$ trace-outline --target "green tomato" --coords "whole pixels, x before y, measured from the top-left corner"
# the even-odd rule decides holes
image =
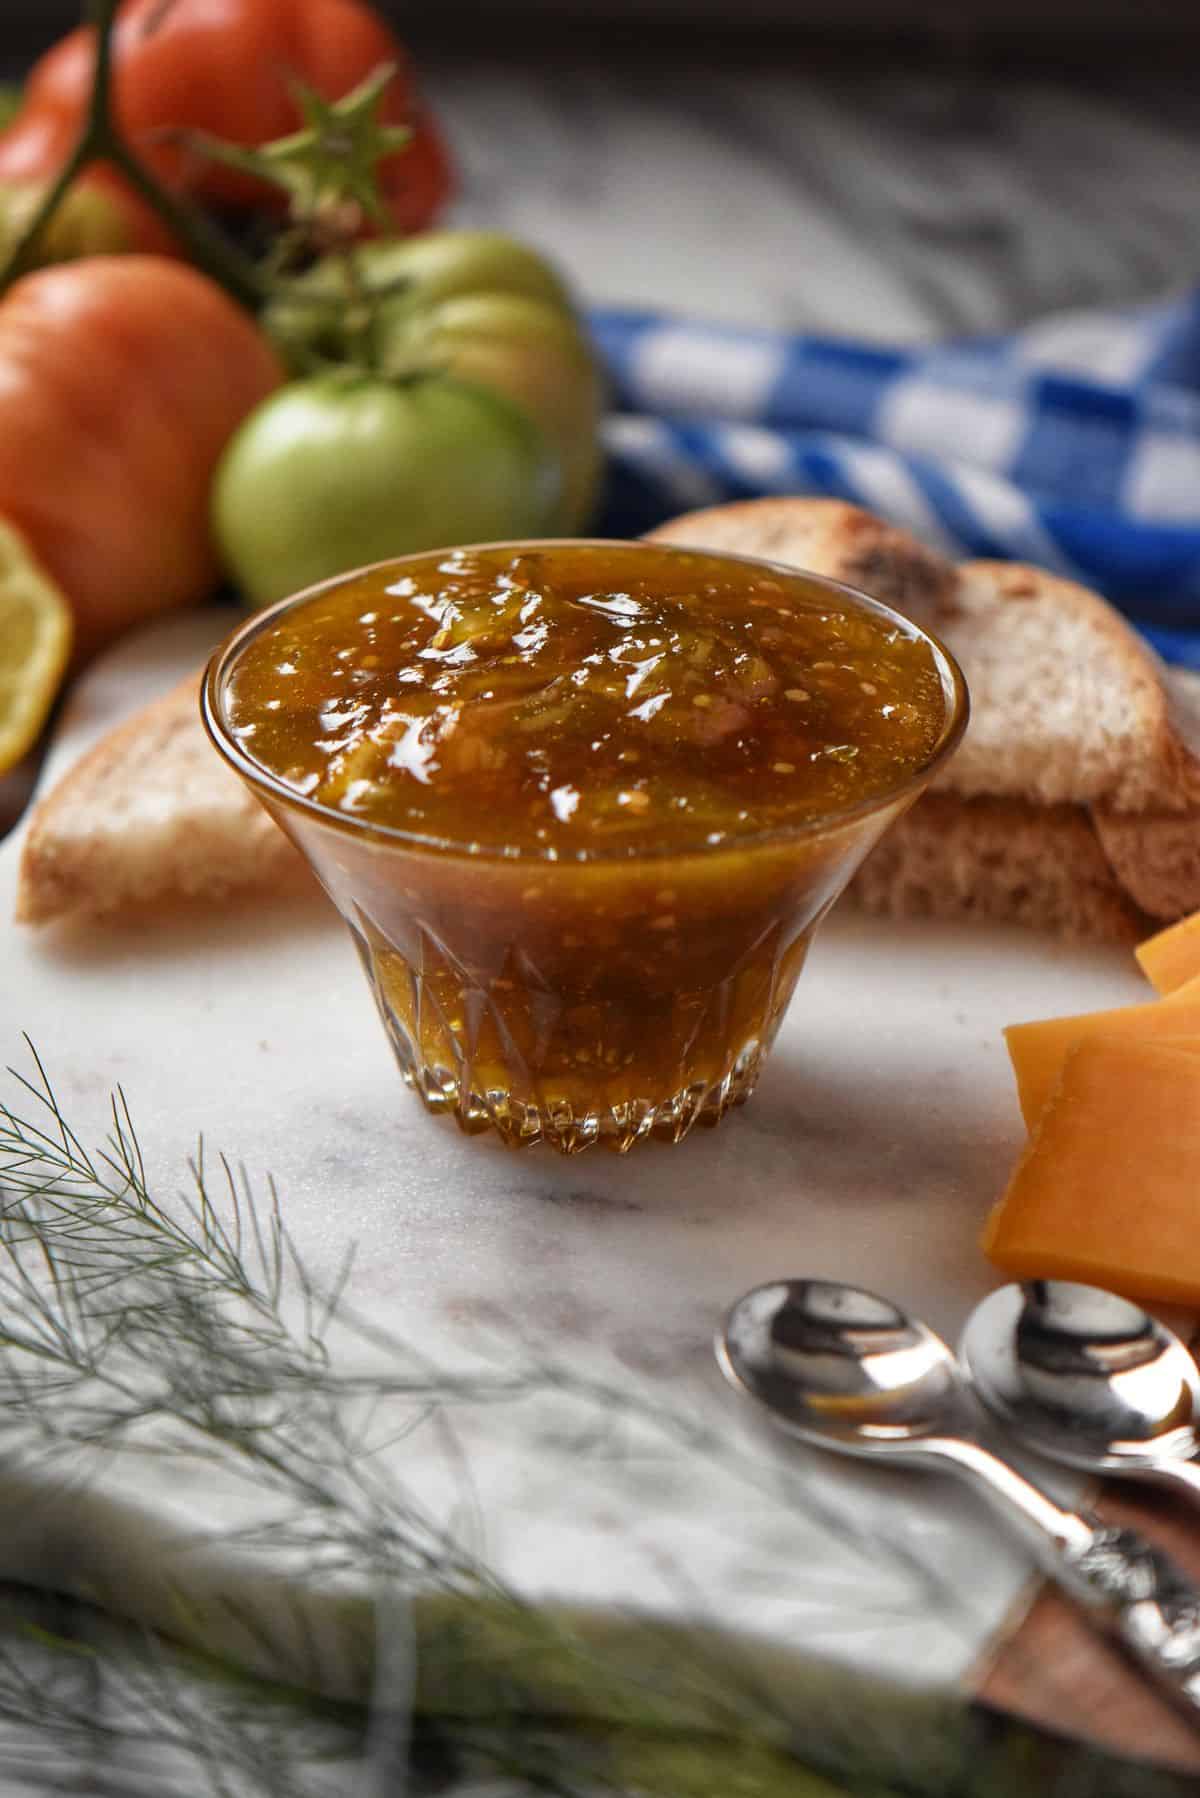
[[[524,295],[570,312],[573,304],[566,283],[550,263],[527,245],[498,233],[479,230],[440,230],[365,246],[363,253],[371,281],[407,280],[412,284],[408,290],[414,304],[427,305],[464,293],[488,291]]]
[[[570,316],[535,299],[516,294],[480,293],[453,297],[423,313],[382,347],[384,355],[442,366],[451,374],[504,395],[528,413],[541,429],[561,460],[564,493],[555,528],[567,535],[584,530],[593,509],[601,466],[599,430],[603,401],[602,383],[588,340]]]
[[[352,353],[358,322],[351,283],[365,290],[395,289],[375,304],[378,336],[385,339],[393,324],[442,301],[463,294],[486,291],[524,296],[571,315],[571,300],[565,284],[548,262],[524,245],[494,232],[445,230],[425,233],[401,240],[377,240],[355,249],[352,276],[343,257],[328,257],[293,281],[268,308],[263,323],[293,365],[313,350],[336,361]]]
[[[472,542],[545,535],[562,505],[558,460],[533,422],[503,397],[445,375],[397,381],[341,370],[289,384],[267,399],[239,428],[218,466],[213,493],[213,528],[229,571],[252,606],[261,606],[329,577],[400,554]]]

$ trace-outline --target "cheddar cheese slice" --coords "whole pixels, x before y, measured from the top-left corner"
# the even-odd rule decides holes
[[[1060,1079],[1006,1191],[986,1222],[981,1246],[992,1261],[1017,1279],[1054,1278],[1097,1284],[1140,1299],[1200,1306],[1200,1044],[1172,1044],[1100,1036],[1081,1041],[1066,1055]]]
[[[1016,1078],[1022,1113],[1028,1128],[1033,1130],[1060,1075],[1069,1050],[1084,1039],[1098,1035],[1144,1040],[1200,1039],[1200,978],[1177,989],[1166,1002],[1156,1001],[1104,1011],[1060,1017],[1009,1026],[1003,1033]]]
[[[1144,973],[1161,996],[1173,994],[1184,985],[1200,978],[1200,911],[1153,935],[1135,949],[1135,955]]]

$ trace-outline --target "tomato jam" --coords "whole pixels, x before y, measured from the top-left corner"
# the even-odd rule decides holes
[[[927,762],[945,722],[942,678],[930,643],[909,627],[766,567],[691,552],[589,545],[542,550],[471,550],[356,576],[286,612],[248,647],[232,678],[227,707],[233,734],[250,756],[300,794],[362,820],[471,850],[565,857],[696,849],[827,816],[899,787]]]
[[[333,582],[245,626],[210,671],[206,714],[217,743],[306,853],[351,927],[405,1075],[433,1109],[448,1109],[467,1130],[494,1128],[513,1144],[547,1140],[566,1150],[602,1140],[621,1150],[648,1134],[675,1139],[747,1096],[786,1006],[816,924],[888,822],[910,801],[956,738],[965,711],[960,679],[942,649],[899,615],[819,578],[749,560],[644,544],[540,544],[467,549],[409,558]]]

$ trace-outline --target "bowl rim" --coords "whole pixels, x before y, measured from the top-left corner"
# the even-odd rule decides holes
[[[921,790],[959,744],[970,717],[969,689],[957,659],[936,634],[890,605],[850,585],[794,564],[699,546],[621,538],[575,537],[504,540],[456,545],[391,557],[331,576],[250,615],[211,653],[200,687],[200,716],[215,748],[258,797],[331,828],[372,843],[474,863],[495,862],[579,869],[588,866],[682,861],[742,852],[826,837],[889,808]],[[473,844],[367,820],[338,810],[299,793],[248,754],[231,734],[220,704],[229,674],[246,647],[285,613],[332,589],[385,568],[398,570],[431,557],[502,551],[549,551],[576,548],[652,551],[668,557],[706,556],[774,575],[801,578],[902,628],[932,648],[947,708],[943,729],[924,762],[903,779],[855,803],[818,816],[729,837],[716,844],[704,842],[674,848],[651,843],[564,854],[551,848],[523,849],[500,845]]]

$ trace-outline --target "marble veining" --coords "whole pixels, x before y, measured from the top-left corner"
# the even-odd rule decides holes
[[[464,55],[425,66],[425,83],[444,118],[464,179],[458,217],[524,234],[560,258],[589,302],[657,306],[740,323],[905,341],[1004,329],[1061,308],[1129,303],[1186,283],[1200,272],[1191,198],[1200,179],[1200,143],[1190,71],[1109,69],[1078,74],[992,73],[982,66],[926,67],[910,52],[825,67],[802,48],[782,52],[769,66],[743,58],[725,67],[691,60],[682,41],[677,59],[614,55],[571,60],[482,61]]]

